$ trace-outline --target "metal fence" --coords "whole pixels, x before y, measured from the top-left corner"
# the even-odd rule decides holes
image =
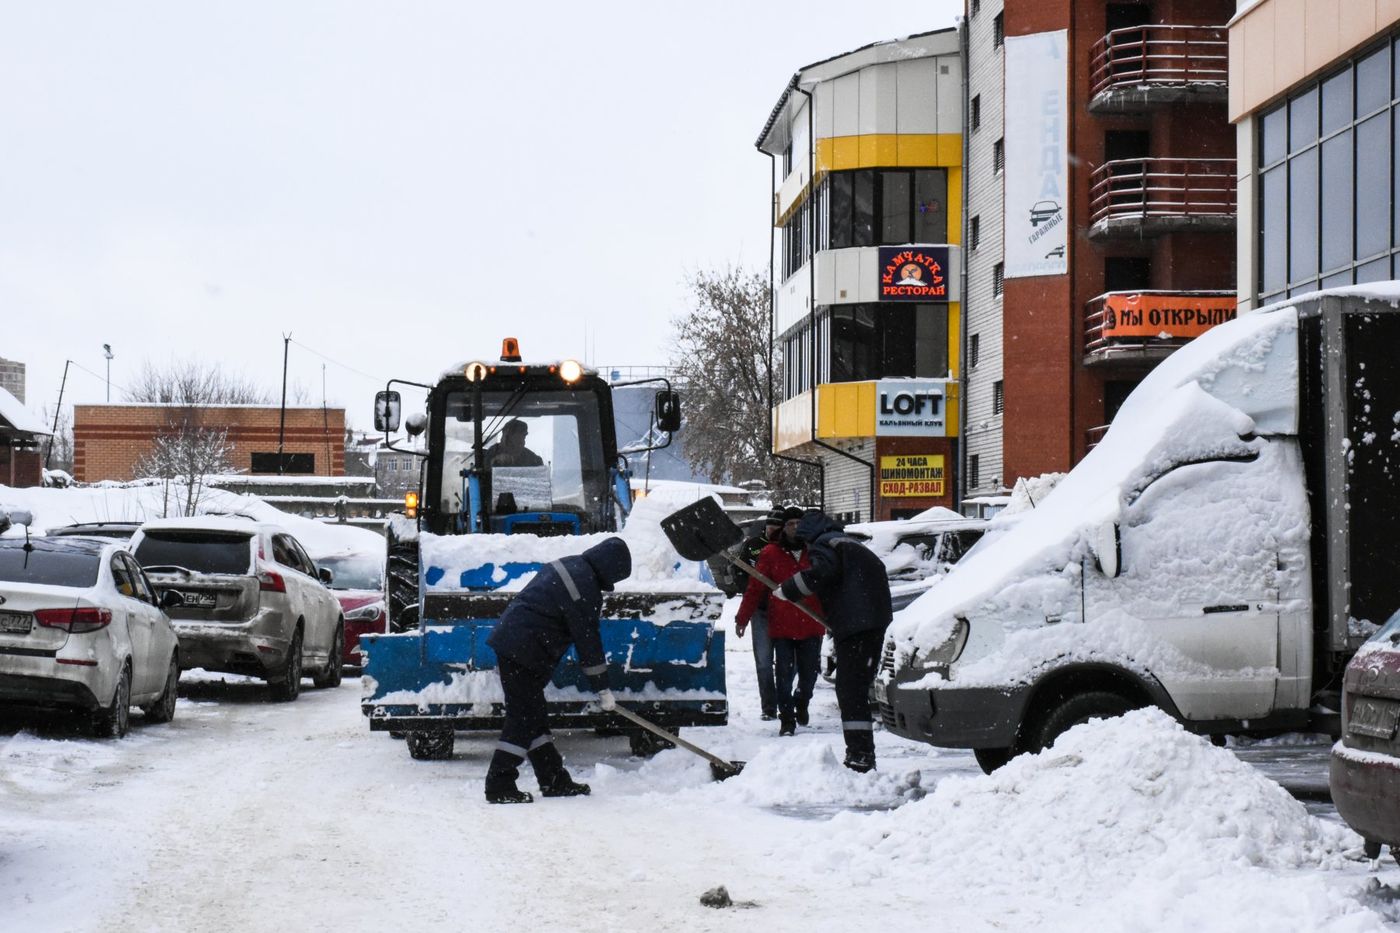
[[[1131,218],[1169,218],[1234,217],[1237,209],[1236,192],[1236,160],[1203,158],[1187,159],[1161,158],[1111,160],[1095,169],[1091,177],[1091,224]]]
[[[1117,86],[1176,86],[1196,84],[1225,84],[1228,76],[1228,35],[1224,26],[1147,25],[1113,30],[1096,43],[1091,54],[1091,98]]]

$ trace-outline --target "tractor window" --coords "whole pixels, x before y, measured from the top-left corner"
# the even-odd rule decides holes
[[[483,492],[494,522],[516,513],[541,511],[568,512],[580,516],[585,530],[591,530],[591,515],[600,514],[607,504],[607,476],[597,398],[589,392],[560,390],[523,392],[489,391],[482,392],[482,447],[487,471]],[[466,473],[473,468],[474,421],[471,392],[453,392],[446,397],[440,507],[446,514],[460,513],[468,500]]]

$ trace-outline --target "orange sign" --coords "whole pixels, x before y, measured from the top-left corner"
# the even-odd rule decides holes
[[[1136,294],[1110,294],[1105,297],[1104,316],[1101,333],[1104,338],[1149,338],[1153,337],[1190,338],[1199,336],[1215,325],[1235,319],[1237,300],[1234,296],[1198,296],[1178,294]]]

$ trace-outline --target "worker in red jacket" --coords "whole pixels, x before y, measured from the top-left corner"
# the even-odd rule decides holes
[[[798,724],[805,726],[809,723],[809,705],[819,672],[823,627],[791,602],[780,600],[768,600],[768,632],[773,645],[780,730],[780,737],[793,735]],[[803,512],[794,506],[784,510],[784,526],[777,538],[760,552],[756,565],[759,574],[780,585],[799,572],[811,568],[806,548],[794,535]],[[755,611],[763,604],[770,591],[760,580],[754,578],[749,581],[736,617],[736,633],[742,635]],[[820,604],[814,596],[803,601],[808,608],[820,614]]]

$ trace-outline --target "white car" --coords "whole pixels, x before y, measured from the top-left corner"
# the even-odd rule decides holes
[[[166,723],[174,717],[179,673],[178,639],[151,583],[123,544],[92,537],[0,537],[0,706],[17,709],[58,709],[85,717],[93,735],[122,738],[127,732],[131,705],[142,707],[148,722]],[[178,602],[178,597],[169,597],[166,606]]]
[[[275,700],[292,701],[299,695],[302,677],[308,670],[317,688],[340,685],[345,624],[338,600],[327,587],[333,578],[329,569],[318,569],[294,537],[278,526],[238,517],[203,516],[147,521],[132,538],[130,548],[159,591],[180,593],[181,603],[170,613],[180,641],[181,667],[255,676],[268,682]]]

